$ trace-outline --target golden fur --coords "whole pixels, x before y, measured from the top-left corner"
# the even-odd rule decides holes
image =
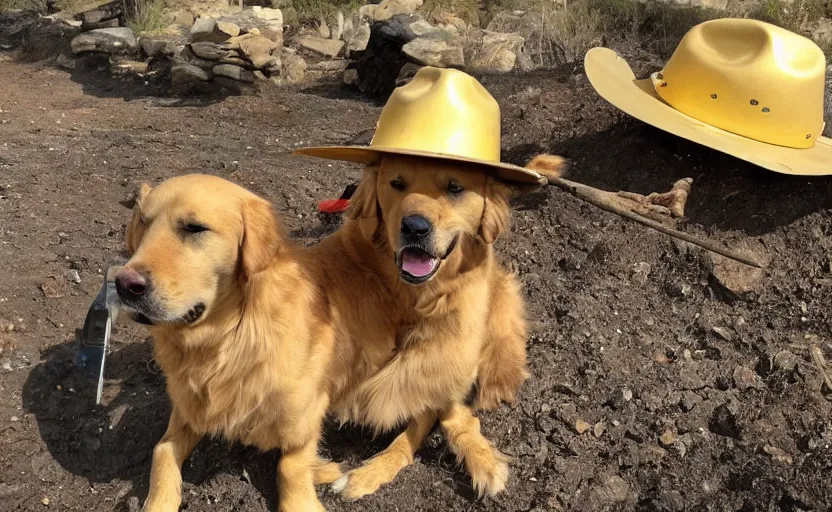
[[[490,408],[513,401],[526,374],[524,308],[518,282],[496,262],[491,244],[509,227],[509,189],[476,169],[430,160],[393,157],[366,171],[345,226],[312,248],[302,249],[290,243],[266,200],[220,178],[198,175],[173,178],[152,189],[143,185],[125,238],[132,256],[126,267],[150,275],[152,298],[130,307],[152,324],[155,356],[162,368],[173,407],[168,429],[154,450],[147,510],[177,510],[181,500],[181,465],[202,436],[216,434],[266,450],[278,448],[283,452],[278,468],[281,511],[322,510],[312,483],[333,483],[347,500],[376,491],[410,462],[437,419],[451,449],[465,465],[478,492],[493,494],[503,489],[507,478],[506,458],[481,435],[478,421],[464,401],[473,384],[477,385],[476,407]],[[338,466],[318,458],[317,447],[323,417],[328,407],[341,419],[384,431],[406,422],[408,427],[386,450],[342,477]],[[433,221],[436,246],[450,251],[431,280],[418,287],[402,282],[395,261],[400,216],[417,211]],[[452,179],[466,190],[457,197],[448,197],[447,182]],[[407,180],[408,191],[391,190],[392,178]],[[210,228],[207,232],[190,233],[192,223]],[[204,312],[193,320],[194,304],[204,305]]]

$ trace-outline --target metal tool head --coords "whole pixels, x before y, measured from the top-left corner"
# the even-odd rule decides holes
[[[78,339],[78,351],[75,358],[75,364],[87,372],[91,376],[95,375],[98,379],[96,397],[96,404],[100,404],[103,391],[104,371],[106,356],[109,351],[109,340],[112,326],[117,321],[120,305],[115,286],[115,275],[121,267],[117,266],[112,266],[107,269],[102,287],[89,308],[84,324]]]

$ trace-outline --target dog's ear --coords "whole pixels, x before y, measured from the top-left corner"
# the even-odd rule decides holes
[[[506,185],[499,182],[492,177],[488,177],[487,191],[480,229],[480,234],[484,242],[488,244],[494,243],[501,234],[509,229],[510,223],[510,207],[509,200],[511,196],[511,189]]]
[[[243,200],[242,208],[242,222],[243,230],[241,244],[241,262],[244,280],[248,280],[255,274],[265,269],[280,249],[283,239],[281,227],[270,203],[258,197]]]
[[[148,183],[142,183],[135,194],[132,217],[127,227],[125,236],[128,254],[132,255],[137,250],[145,231],[145,226],[143,221],[142,208],[143,204],[152,188]]]
[[[351,199],[351,206],[347,214],[348,218],[359,223],[359,227],[362,233],[367,239],[371,239],[379,225],[377,206],[378,167],[366,167],[362,179]]]

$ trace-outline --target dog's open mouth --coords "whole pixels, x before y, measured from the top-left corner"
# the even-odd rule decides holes
[[[450,254],[456,246],[457,238],[450,245],[444,256],[440,257],[435,256],[421,247],[411,246],[405,247],[400,250],[396,259],[399,269],[401,278],[408,283],[416,285],[424,283],[431,279],[437,272],[441,264]]]

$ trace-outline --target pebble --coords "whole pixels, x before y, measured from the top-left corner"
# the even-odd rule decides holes
[[[765,445],[763,449],[765,452],[771,456],[773,460],[790,465],[793,463],[793,459],[788,453],[781,449],[771,445]]]
[[[673,428],[666,428],[662,434],[659,439],[661,443],[665,446],[670,446],[674,444],[676,440],[676,434]]]
[[[578,434],[583,434],[592,428],[592,426],[584,420],[578,419],[575,423],[574,427]]]
[[[758,378],[755,372],[749,368],[744,366],[737,366],[733,373],[733,378],[735,386],[739,389],[742,390],[759,387],[759,383]]]
[[[50,502],[49,498],[45,497],[41,500],[42,505],[48,506],[50,503]]]
[[[773,359],[773,364],[776,369],[786,372],[791,372],[796,369],[798,362],[796,355],[787,350],[783,350],[776,353]]]
[[[725,341],[732,342],[735,337],[733,332],[729,328],[716,326],[712,328],[712,332],[717,336]]]
[[[74,269],[70,269],[68,273],[68,277],[70,281],[74,283],[79,284],[81,283],[81,279],[80,275],[78,271]]]
[[[593,429],[593,433],[596,438],[600,438],[603,434],[604,433],[606,428],[604,423],[603,422],[599,422],[594,425]]]
[[[12,416],[10,419],[11,422],[18,422],[19,420],[20,419],[16,416]]]
[[[624,389],[622,392],[622,396],[624,400],[628,402],[632,400],[633,396],[632,390],[628,389]]]

